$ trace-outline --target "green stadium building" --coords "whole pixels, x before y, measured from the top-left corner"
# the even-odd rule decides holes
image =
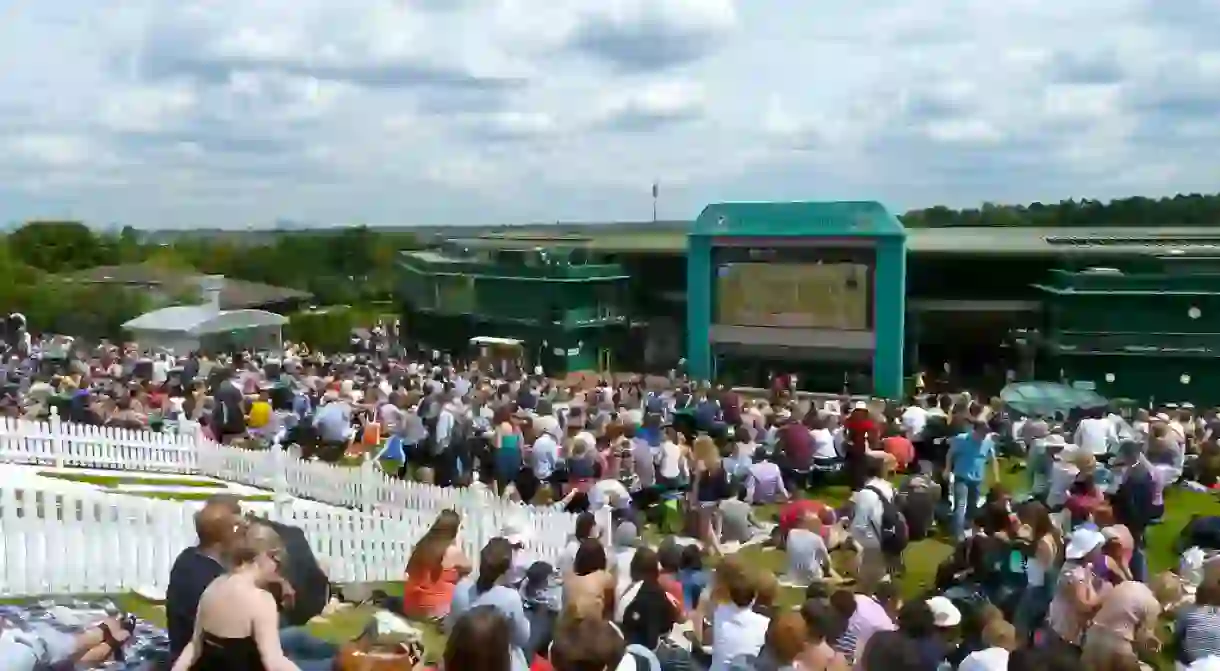
[[[776,372],[796,373],[802,389],[827,392],[851,391],[893,397],[910,388],[912,374],[993,391],[1012,378],[1062,380],[1114,397],[1162,401],[1220,402],[1220,378],[1211,374],[1220,355],[1220,234],[1209,228],[1077,228],[985,227],[907,228],[875,201],[826,203],[729,203],[708,206],[695,221],[630,222],[502,227],[437,241],[433,249],[403,253],[401,292],[406,330],[414,341],[439,349],[461,349],[474,336],[514,338],[550,373],[582,369],[664,371],[684,360],[692,374],[756,386]]]

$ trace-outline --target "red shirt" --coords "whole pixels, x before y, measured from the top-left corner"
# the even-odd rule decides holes
[[[878,434],[879,430],[876,424],[869,415],[852,415],[845,420],[844,425],[847,441],[851,450],[862,453],[868,448],[872,438]]]
[[[800,520],[804,515],[809,513],[816,514],[822,521],[825,526],[834,523],[835,514],[833,509],[820,501],[809,499],[798,499],[785,504],[781,509],[778,523],[782,534],[786,535]]]
[[[780,448],[794,468],[806,468],[812,465],[814,450],[814,442],[808,429],[800,423],[792,422],[779,428],[777,433]]]
[[[914,461],[915,455],[914,447],[910,440],[904,436],[896,435],[882,439],[882,449],[894,458],[899,469],[905,469],[908,465]]]

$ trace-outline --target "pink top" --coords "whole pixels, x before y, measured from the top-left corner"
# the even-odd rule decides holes
[[[847,626],[846,635],[855,639],[854,656],[857,662],[857,668],[861,668],[859,662],[869,638],[878,631],[891,631],[897,628],[884,608],[873,597],[857,594],[855,598],[856,602],[856,610],[849,620]]]
[[[1136,642],[1136,633],[1150,622],[1155,622],[1161,612],[1161,607],[1152,590],[1144,583],[1136,581],[1126,581],[1111,589],[1093,619],[1091,628],[1102,630],[1130,642]]]
[[[1066,642],[1075,645],[1081,645],[1084,633],[1089,623],[1089,613],[1083,613],[1070,594],[1077,584],[1085,583],[1089,594],[1102,593],[1109,588],[1109,584],[1103,580],[1088,566],[1075,565],[1066,568],[1060,576],[1048,613],[1048,620],[1051,630]]]

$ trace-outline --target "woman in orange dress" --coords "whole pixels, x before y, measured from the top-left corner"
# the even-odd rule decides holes
[[[414,548],[408,562],[403,587],[403,615],[410,618],[423,619],[439,619],[447,615],[455,588],[458,582],[471,571],[471,563],[456,543],[460,522],[460,515],[452,510],[443,510]]]

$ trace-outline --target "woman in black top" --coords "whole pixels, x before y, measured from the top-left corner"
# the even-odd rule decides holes
[[[649,547],[637,549],[630,564],[631,582],[623,593],[618,595],[619,611],[615,614],[628,645],[639,645],[650,650],[656,649],[661,638],[671,631],[678,618],[679,607],[660,584],[660,569],[657,553]]]
[[[279,616],[276,600],[267,588],[278,581],[279,570],[284,557],[283,544],[277,534],[266,525],[254,524],[244,530],[232,553],[232,563],[230,572],[212,581],[200,599],[194,635],[173,666],[171,671],[299,671],[299,667],[286,657],[280,643]],[[318,664],[331,664],[328,659]]]

